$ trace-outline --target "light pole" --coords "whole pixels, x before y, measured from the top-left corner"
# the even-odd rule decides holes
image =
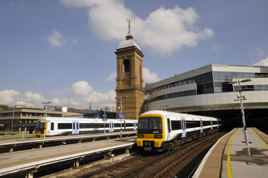
[[[248,136],[246,127],[245,114],[243,105],[243,101],[241,100],[246,100],[245,96],[242,96],[242,91],[240,83],[248,82],[252,80],[249,79],[244,79],[246,80],[238,80],[238,82],[230,82],[233,83],[238,83],[239,87],[239,92],[240,96],[236,96],[239,98],[234,100],[235,101],[240,101],[241,108],[242,118],[243,128],[244,132],[245,142],[247,146],[248,152],[248,156],[251,156],[249,146],[248,140]]]
[[[13,126],[14,114],[14,105],[13,107],[13,111],[12,118],[11,131],[12,133],[13,131]]]
[[[127,98],[129,96],[123,96],[119,97],[115,97],[115,99],[120,99],[120,107],[118,109],[120,108],[120,112],[122,115],[122,109],[124,109],[122,106],[122,100],[123,98]],[[120,117],[120,124],[121,128],[120,133],[120,138],[122,142],[122,117]]]
[[[166,107],[167,109],[168,105],[163,105],[165,106],[160,106],[160,108],[163,108],[163,111],[166,111]]]
[[[47,104],[50,104],[52,102],[43,102],[41,103],[45,105],[45,119],[46,121],[47,113]],[[44,139],[45,137],[45,127],[44,129]]]

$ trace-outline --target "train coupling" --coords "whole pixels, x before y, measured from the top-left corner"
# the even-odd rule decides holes
[[[151,151],[152,149],[153,142],[149,141],[144,141],[143,146],[144,144],[144,150],[147,151]]]

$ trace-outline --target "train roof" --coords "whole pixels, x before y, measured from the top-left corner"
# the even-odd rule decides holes
[[[89,120],[94,121],[102,121],[102,118],[83,118],[67,117],[45,117],[38,120],[43,121],[85,121]],[[130,120],[126,119],[125,121],[128,122],[137,121],[139,120]],[[113,121],[118,119],[107,119],[107,121]]]
[[[148,111],[140,115],[143,116],[141,115],[152,114],[158,114],[169,117],[180,117],[191,118],[191,117],[195,118],[197,117],[209,119],[216,119],[220,120],[220,119],[213,117],[206,116],[196,115],[189,114],[183,113],[172,112],[168,111],[156,110],[151,110],[153,111]]]

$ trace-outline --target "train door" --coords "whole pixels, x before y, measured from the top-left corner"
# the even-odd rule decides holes
[[[182,117],[181,120],[182,136],[180,137],[185,137],[186,135],[186,122],[185,117]]]
[[[213,126],[212,119],[210,119],[211,126],[211,130],[213,130]]]
[[[135,121],[133,124],[134,128],[132,129],[135,130],[137,129],[137,123]]]
[[[72,121],[72,134],[79,134],[79,121]]]
[[[114,122],[110,121],[109,122],[109,132],[114,132]]]
[[[54,135],[55,133],[54,126],[54,122],[51,122],[50,125],[50,135]]]
[[[80,126],[79,121],[76,121],[76,134],[80,134],[79,133]]]
[[[167,125],[168,131],[167,136],[167,140],[170,140],[171,129],[171,125],[170,118],[167,118]]]
[[[202,118],[200,118],[200,125],[201,129],[200,132],[203,132],[203,127]]]

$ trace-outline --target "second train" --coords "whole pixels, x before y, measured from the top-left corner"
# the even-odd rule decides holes
[[[155,110],[146,112],[140,115],[138,123],[137,138],[136,142],[138,147],[143,147],[145,151],[157,151],[170,150],[179,145],[185,142],[190,141],[197,138],[202,137],[210,133],[218,131],[222,124],[220,119],[212,117],[201,116],[188,114],[163,111]]]

